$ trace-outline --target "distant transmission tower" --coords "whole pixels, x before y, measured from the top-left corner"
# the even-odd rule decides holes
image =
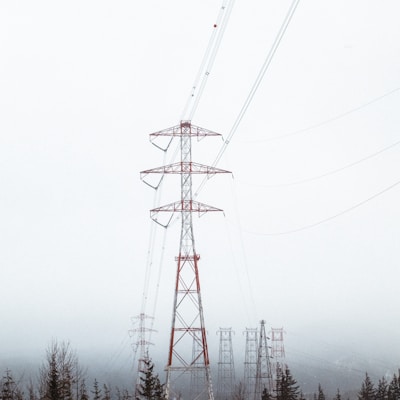
[[[200,256],[196,251],[193,229],[192,215],[195,211],[199,215],[213,211],[222,211],[217,208],[195,201],[192,195],[192,178],[194,174],[204,174],[212,176],[218,173],[228,173],[228,171],[192,162],[192,138],[200,139],[210,136],[221,136],[216,133],[191,124],[191,121],[182,121],[179,125],[151,134],[150,139],[153,144],[160,148],[155,142],[159,137],[168,137],[170,143],[173,138],[178,138],[180,142],[180,162],[144,171],[141,174],[143,181],[148,174],[179,174],[181,178],[180,191],[180,200],[152,210],[150,213],[152,220],[167,227],[169,223],[163,224],[157,219],[161,213],[172,213],[168,221],[172,219],[174,213],[180,213],[181,219],[181,228],[179,254],[176,258],[177,266],[169,350],[166,368],[166,395],[167,399],[179,398],[182,394],[191,399],[213,399],[209,359],[200,287],[200,281],[198,267]],[[198,393],[188,393],[187,387],[191,378],[198,382],[206,382]]]
[[[218,373],[217,399],[222,400],[228,399],[232,399],[235,385],[235,373],[233,352],[232,341],[232,334],[233,332],[231,328],[219,328],[221,329],[217,332],[220,336],[219,352]]]
[[[284,328],[271,328],[270,335],[271,333],[271,359],[272,357],[271,363],[273,378],[273,380],[275,383],[278,367],[283,368],[285,367],[285,360],[284,337],[284,332],[285,334]]]
[[[246,337],[245,353],[244,370],[244,383],[247,400],[254,394],[256,381],[257,364],[258,344],[258,332],[257,328],[246,328],[246,331],[244,333]]]
[[[260,332],[258,344],[257,358],[256,377],[255,387],[254,394],[254,400],[260,400],[265,392],[272,395],[273,387],[273,383],[271,366],[266,333],[265,328],[265,322],[263,319],[260,323]]]
[[[140,387],[141,382],[140,380],[140,376],[142,372],[146,372],[146,362],[149,358],[149,350],[148,352],[149,345],[154,344],[147,341],[147,334],[155,331],[145,327],[145,323],[146,319],[152,319],[154,318],[142,313],[135,317],[133,317],[139,321],[139,327],[131,330],[130,332],[134,334],[137,333],[137,339],[135,343],[134,342],[135,353],[139,352],[138,362],[137,369],[137,374],[135,388],[135,398],[137,399],[139,396],[138,390]]]

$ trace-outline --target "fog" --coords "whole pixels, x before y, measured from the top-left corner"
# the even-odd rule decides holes
[[[0,243],[0,366],[40,362],[51,339],[69,341],[87,365],[95,359],[104,371],[118,371],[128,376],[135,373],[135,324],[130,319],[143,311],[154,317],[151,352],[161,369],[166,361],[172,308],[175,261],[179,245],[179,222],[167,229],[152,227],[148,209],[179,199],[179,180],[170,178],[159,195],[140,181],[139,171],[165,164],[164,154],[148,142],[148,134],[178,124],[221,5],[218,1],[77,1],[2,1],[0,5]],[[245,327],[255,328],[263,318],[269,327],[284,327],[287,362],[301,375],[314,366],[313,379],[318,382],[322,364],[328,373],[341,363],[362,379],[367,368],[379,377],[400,367],[398,339],[400,334],[398,298],[400,213],[399,208],[400,37],[399,2],[365,0],[325,2],[305,0],[300,3],[269,68],[242,121],[217,166],[232,171],[233,176],[217,176],[207,182],[198,200],[225,210],[194,220],[196,247],[201,256],[200,273],[205,319],[212,363],[218,362],[218,328],[233,327],[236,368],[242,368]],[[193,123],[227,136],[253,84],[291,1],[266,1],[236,2]],[[223,142],[213,138],[194,144],[193,161],[211,165]],[[152,228],[156,233],[153,247],[149,246]],[[146,269],[149,282],[145,291]]]

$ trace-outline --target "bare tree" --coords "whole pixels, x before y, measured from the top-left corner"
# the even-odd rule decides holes
[[[79,366],[78,360],[76,354],[71,348],[69,344],[64,342],[60,344],[56,341],[53,341],[47,350],[46,359],[39,372],[39,394],[41,400],[78,400],[80,383],[84,377],[84,372]]]

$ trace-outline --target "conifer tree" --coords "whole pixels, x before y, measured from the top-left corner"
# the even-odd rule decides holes
[[[61,369],[60,390],[60,396],[62,400],[72,400],[72,384],[73,382],[71,366],[67,363],[68,364],[61,365],[62,371]]]
[[[94,380],[92,395],[93,393],[93,400],[100,400],[101,398],[101,388],[100,390],[99,385],[97,379]]]
[[[5,373],[5,374],[1,380],[0,387],[0,400],[23,400],[23,394],[16,383],[10,370],[7,369]]]
[[[338,387],[336,394],[334,398],[334,400],[342,400],[342,399],[339,388]]]
[[[150,359],[144,359],[144,369],[140,372],[142,376],[140,378],[140,384],[136,391],[136,400],[140,400],[144,399],[149,400],[161,400],[165,399],[164,388],[159,379],[158,374],[154,374],[154,365]]]
[[[48,364],[49,363],[48,367],[46,384],[45,400],[60,400],[61,396],[60,395],[61,390],[60,383],[58,367],[57,363],[56,358],[57,353],[53,350],[49,356]]]
[[[388,385],[386,380],[383,376],[378,382],[378,385],[376,391],[376,400],[387,400],[388,392]]]
[[[372,382],[368,374],[366,372],[366,376],[365,379],[362,384],[361,390],[358,393],[358,399],[361,400],[375,400],[376,392],[376,391]]]
[[[128,390],[126,389],[125,388],[122,392],[122,400],[131,400],[132,398],[132,397]]]
[[[394,375],[391,381],[388,386],[387,394],[388,400],[400,400],[400,370],[399,372],[399,376]]]
[[[286,367],[284,371],[280,368],[278,368],[277,372],[276,387],[275,392],[276,390],[276,397],[275,395],[276,400],[299,400],[299,388],[296,381],[293,377],[288,367]]]
[[[111,392],[109,388],[105,383],[103,386],[103,393],[102,400],[111,400]]]
[[[41,400],[78,400],[79,386],[80,379],[83,379],[83,373],[79,368],[76,354],[71,349],[68,343],[63,343],[59,344],[55,341],[48,347],[46,360],[40,370],[39,395]],[[74,397],[73,395],[72,389],[74,383],[78,386]]]
[[[89,400],[88,392],[87,391],[85,379],[82,379],[82,380],[79,386],[79,399],[77,400]]]
[[[317,400],[325,400],[325,395],[322,388],[320,384],[318,386],[318,393]]]

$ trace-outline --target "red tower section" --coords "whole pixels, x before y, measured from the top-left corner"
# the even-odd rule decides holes
[[[192,139],[220,135],[214,132],[192,125],[190,121],[182,121],[179,125],[151,134],[149,139],[153,142],[160,136],[180,139],[180,162],[140,172],[143,180],[148,174],[177,174],[181,175],[180,184],[181,193],[180,200],[151,210],[151,217],[156,223],[161,212],[180,213],[181,219],[181,227],[179,253],[176,258],[177,266],[174,294],[173,310],[168,357],[166,368],[166,399],[180,398],[183,394],[185,398],[214,400],[213,394],[206,334],[201,296],[199,271],[198,267],[200,255],[196,252],[192,218],[193,213],[201,214],[213,211],[223,211],[217,208],[195,201],[192,194],[192,174],[202,174],[211,175],[230,172],[221,169],[192,162]]]

